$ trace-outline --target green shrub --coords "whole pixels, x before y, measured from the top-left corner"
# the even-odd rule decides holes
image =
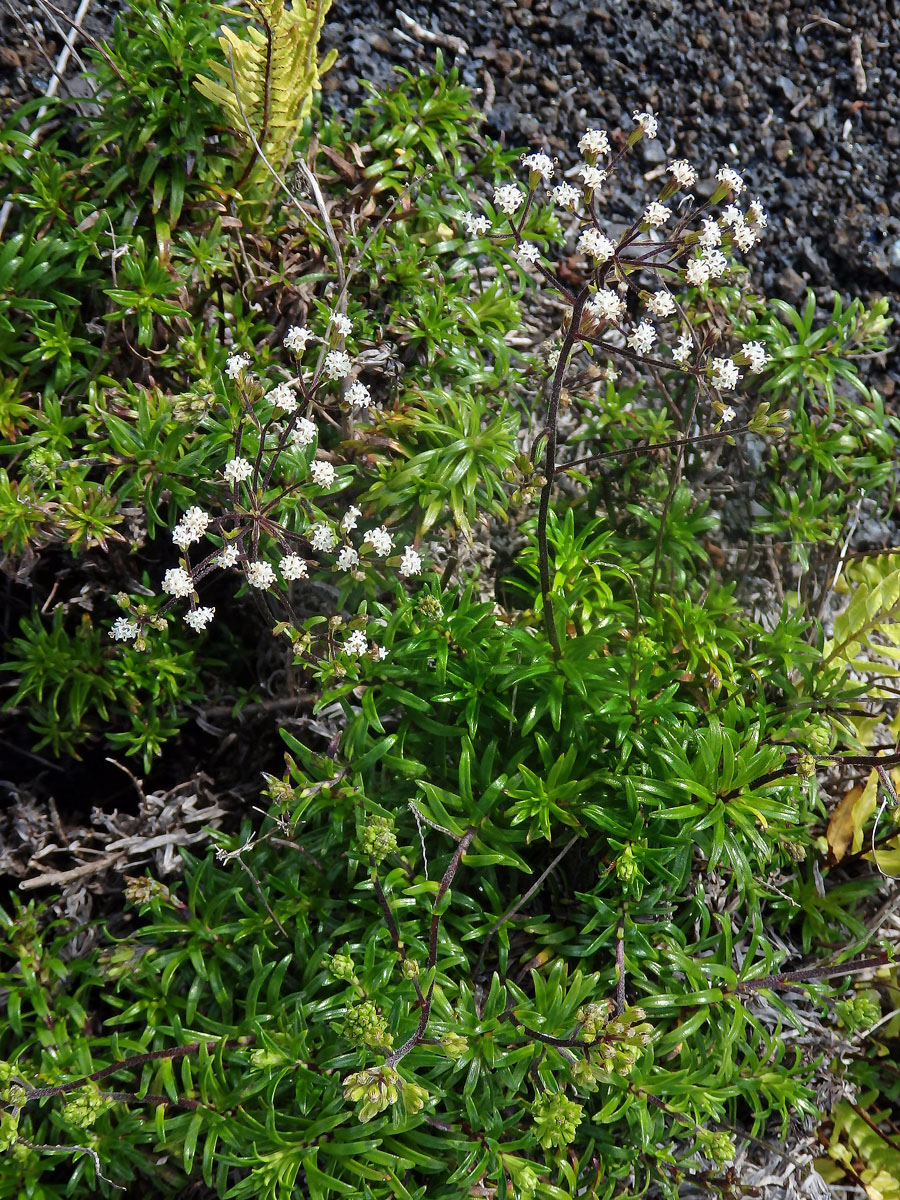
[[[885,312],[837,305],[829,326],[755,298],[737,261],[766,225],[760,206],[722,208],[743,182],[727,169],[703,214],[660,212],[691,172],[674,164],[645,216],[607,248],[592,193],[613,183],[617,161],[598,131],[584,139],[585,185],[544,203],[550,160],[526,158],[527,189],[510,192],[511,156],[481,142],[468,95],[440,62],[438,76],[402,76],[393,90],[372,96],[348,126],[322,124],[317,159],[303,136],[298,161],[314,161],[329,202],[273,202],[263,229],[201,206],[225,189],[222,159],[241,153],[238,128],[210,152],[211,112],[196,113],[197,188],[159,235],[180,184],[174,146],[117,142],[134,110],[120,95],[84,144],[118,147],[121,179],[105,199],[132,222],[127,260],[86,251],[80,284],[61,251],[53,286],[73,300],[60,330],[25,331],[29,298],[46,299],[19,242],[5,269],[32,282],[1,314],[32,350],[9,364],[42,398],[4,387],[8,469],[0,479],[0,527],[12,555],[68,541],[77,559],[108,544],[110,571],[162,584],[117,596],[123,613],[109,631],[54,615],[26,617],[6,663],[40,743],[63,755],[100,736],[151,764],[215,664],[169,624],[177,612],[196,631],[229,621],[228,580],[256,605],[227,646],[229,674],[269,628],[316,705],[303,737],[284,727],[284,775],[266,778],[267,813],[199,859],[184,852],[184,882],[127,881],[132,921],[110,920],[87,953],[75,953],[72,928],[37,906],[0,911],[8,1023],[0,1029],[1,1192],[48,1198],[124,1189],[176,1196],[197,1179],[223,1198],[543,1196],[677,1194],[689,1182],[727,1196],[739,1140],[787,1137],[794,1121],[821,1118],[819,1083],[841,1067],[825,1019],[858,1029],[879,1019],[881,994],[850,995],[848,975],[886,964],[863,918],[887,858],[866,862],[875,806],[855,808],[839,868],[819,766],[872,767],[888,803],[891,761],[865,749],[876,716],[895,717],[878,663],[893,658],[897,570],[847,576],[857,595],[827,641],[814,604],[816,556],[794,550],[808,587],[763,620],[752,619],[711,549],[720,518],[707,485],[709,453],[727,455],[749,433],[767,448],[757,487],[766,536],[832,546],[842,532],[833,481],[888,490],[896,442],[854,360],[884,347]],[[210,42],[212,14],[188,5],[166,24],[165,53],[182,65],[164,103],[179,106]],[[566,312],[556,344],[526,354],[519,338],[533,280],[555,290]],[[88,278],[106,297],[111,336],[80,344],[77,289]],[[861,1131],[841,1108],[831,1156],[846,1163]],[[126,199],[133,171],[158,181],[149,214]],[[653,115],[637,113],[623,153],[654,131]],[[789,1035],[813,1029],[824,1049],[810,1060]],[[136,509],[145,517],[147,542],[122,534]],[[140,348],[154,365],[137,380],[126,369]],[[877,1094],[882,1081],[870,1062],[857,1075]],[[133,28],[139,72],[151,36]],[[574,257],[563,226],[580,211]]]

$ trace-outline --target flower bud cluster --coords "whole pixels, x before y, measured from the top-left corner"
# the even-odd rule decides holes
[[[583,1109],[581,1105],[565,1096],[562,1092],[552,1092],[546,1091],[534,1101],[531,1107],[537,1138],[544,1149],[565,1147],[574,1140],[578,1126],[582,1119]]]
[[[577,1019],[582,1027],[579,1032],[580,1039],[591,1048],[584,1073],[596,1076],[597,1072],[626,1076],[630,1073],[639,1057],[652,1040],[652,1026],[646,1022],[644,1010],[636,1006],[627,1007],[618,1017],[611,1018],[612,1006],[609,1001],[584,1005],[577,1013]]]
[[[354,964],[351,956],[337,952],[327,962],[328,969],[334,977],[349,983],[355,983],[357,980]]]
[[[344,1020],[343,1031],[344,1036],[358,1045],[363,1045],[373,1049],[390,1048],[393,1043],[393,1036],[388,1029],[386,1020],[373,1001],[367,999],[349,1007]]]
[[[411,1114],[418,1113],[429,1098],[427,1090],[416,1083],[403,1079],[395,1068],[384,1065],[352,1074],[344,1080],[343,1091],[346,1100],[355,1103],[362,1100],[363,1104],[359,1114],[360,1121],[364,1123],[401,1099],[406,1111]]]
[[[383,817],[376,814],[367,814],[362,828],[360,842],[363,853],[372,858],[377,865],[386,857],[397,849],[397,841],[394,822],[391,818]]]
[[[90,1127],[102,1114],[113,1106],[115,1102],[103,1096],[95,1082],[89,1081],[77,1092],[66,1094],[62,1111],[63,1118],[71,1124],[84,1128]]]

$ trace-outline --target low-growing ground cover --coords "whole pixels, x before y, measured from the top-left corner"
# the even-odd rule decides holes
[[[858,369],[888,346],[886,305],[837,300],[829,313],[755,296],[745,266],[769,220],[735,168],[671,159],[631,224],[603,217],[620,168],[666,116],[637,110],[625,128],[588,130],[559,158],[514,154],[483,138],[469,94],[439,56],[433,74],[401,76],[344,122],[319,115],[321,8],[270,3],[231,13],[142,1],[94,56],[93,102],[76,123],[66,105],[23,106],[5,123],[0,151],[13,208],[0,258],[2,349],[0,527],[13,605],[24,610],[5,654],[9,717],[26,754],[127,764],[141,802],[133,817],[95,812],[102,866],[34,837],[56,810],[24,786],[4,828],[3,869],[28,885],[49,860],[40,901],[4,903],[2,1190],[11,1195],[375,1196],[740,1195],[747,1157],[775,1144],[806,1190],[834,1178],[889,1193],[900,1177],[888,1118],[896,1098],[891,873],[896,867],[898,555],[851,556],[848,541],[864,502],[887,515],[896,507],[896,422]],[[775,608],[749,613],[736,586],[753,555],[785,556]],[[188,800],[178,791],[224,726],[230,762],[212,755]],[[728,505],[749,505],[750,539],[729,537]]]

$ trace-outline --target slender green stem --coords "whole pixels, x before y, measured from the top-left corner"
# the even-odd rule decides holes
[[[568,362],[579,333],[583,311],[590,294],[588,287],[583,287],[576,297],[572,307],[570,324],[565,336],[553,380],[545,431],[546,436],[545,473],[546,481],[542,490],[539,508],[537,533],[544,622],[547,635],[556,656],[561,655],[561,648],[555,625],[550,590],[550,572],[547,530],[551,495],[556,471],[556,440],[559,405]]]

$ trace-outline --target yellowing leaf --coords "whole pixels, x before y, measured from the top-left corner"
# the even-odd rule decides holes
[[[870,774],[864,789],[856,786],[848,792],[831,815],[826,832],[828,845],[835,862],[839,863],[851,846],[853,853],[858,853],[862,847],[863,829],[868,818],[874,813],[877,795],[878,777],[874,768]]]

